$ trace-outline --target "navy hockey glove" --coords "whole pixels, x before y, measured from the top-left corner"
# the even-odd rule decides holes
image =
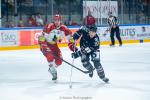
[[[75,59],[79,57],[80,55],[81,57],[81,52],[79,51],[75,51],[77,52],[74,52],[71,54],[72,58],[76,58]]]

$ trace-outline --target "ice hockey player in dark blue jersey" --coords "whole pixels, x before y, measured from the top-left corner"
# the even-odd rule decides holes
[[[79,56],[81,57],[81,61],[83,65],[86,69],[90,71],[89,76],[92,77],[93,77],[93,67],[90,61],[90,57],[91,58],[91,62],[92,61],[95,68],[99,77],[105,82],[107,83],[109,80],[109,79],[105,77],[105,74],[102,66],[100,62],[100,49],[99,51],[100,43],[99,45],[100,41],[99,38],[96,32],[97,32],[97,28],[94,24],[94,26],[82,26],[79,30],[74,33],[73,38],[74,40],[78,40],[81,36],[80,45],[80,50],[76,49],[76,51],[72,53],[72,57],[74,58],[78,58]],[[77,48],[76,46],[75,48]]]

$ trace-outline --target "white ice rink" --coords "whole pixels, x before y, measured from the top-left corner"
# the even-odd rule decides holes
[[[116,46],[111,48],[107,46],[101,46],[101,62],[105,71],[106,75],[110,80],[110,84],[106,84],[98,78],[96,71],[94,73],[94,78],[89,78],[87,74],[84,74],[73,68],[73,74],[72,78],[73,86],[71,90],[69,87],[70,71],[71,67],[64,63],[58,68],[57,67],[58,73],[58,83],[51,82],[51,76],[48,72],[48,66],[47,62],[45,58],[38,49],[31,50],[9,51],[0,51],[0,100],[150,100],[150,43],[144,43],[140,44],[124,45],[121,47]],[[63,58],[71,63],[72,61],[70,54],[71,53],[68,48],[63,48],[61,49],[63,56]],[[80,68],[82,68],[80,58],[74,61],[74,64]]]

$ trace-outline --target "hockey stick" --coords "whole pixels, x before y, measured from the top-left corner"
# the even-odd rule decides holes
[[[79,68],[68,62],[62,58],[58,57],[57,55],[53,53],[53,56],[56,58],[61,60],[71,66],[79,71],[84,73],[86,74],[90,72],[92,71],[86,71]],[[93,70],[95,70],[94,68]]]
[[[72,88],[72,73],[73,67],[71,67],[70,78],[70,83],[69,81],[70,85],[69,83],[69,88]],[[74,52],[75,50],[76,42],[75,40],[73,46],[74,44]],[[74,60],[75,58],[73,56],[72,65],[74,65]]]
[[[79,71],[80,71],[86,74],[90,72],[91,71],[85,71],[75,66],[61,58],[60,57],[61,60],[71,66]]]

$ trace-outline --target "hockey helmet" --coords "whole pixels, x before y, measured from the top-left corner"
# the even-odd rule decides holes
[[[61,20],[62,17],[58,14],[57,14],[54,16],[54,20]]]
[[[97,27],[94,25],[92,25],[88,27],[89,31],[97,32],[95,31],[97,31]]]

